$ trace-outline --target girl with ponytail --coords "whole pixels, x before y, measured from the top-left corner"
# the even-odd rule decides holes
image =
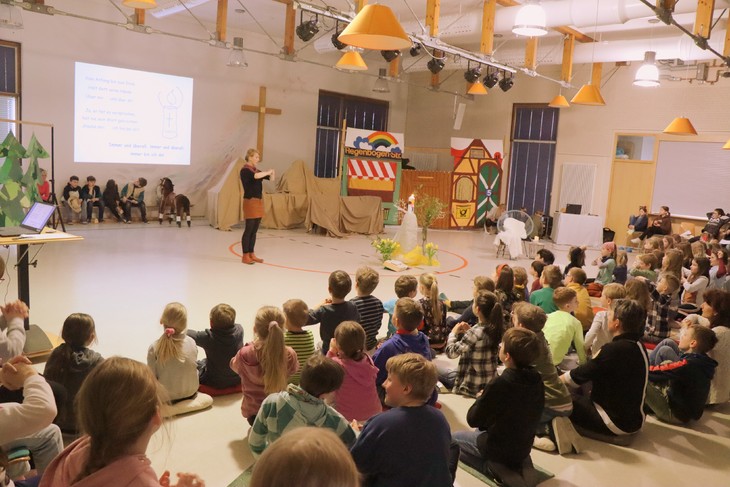
[[[424,315],[424,323],[422,331],[428,336],[431,348],[440,352],[444,348],[448,334],[448,328],[446,324],[447,310],[445,304],[439,297],[438,281],[433,273],[425,273],[420,275],[419,280],[419,291],[424,297],[420,299],[420,303],[423,309]]]
[[[159,381],[166,389],[170,400],[173,404],[183,400],[193,398],[197,393],[199,382],[197,370],[197,346],[194,340],[186,335],[187,321],[187,310],[181,303],[173,302],[166,306],[160,319],[160,323],[163,328],[163,332],[159,339],[149,347],[147,361],[149,366]]]
[[[255,340],[241,348],[231,361],[231,369],[241,377],[243,396],[242,407],[242,414],[252,426],[263,399],[270,394],[285,390],[288,382],[288,378],[297,371],[299,367],[296,353],[291,347],[285,346],[283,325],[285,321],[285,316],[279,308],[271,306],[264,306],[258,310],[254,324]]]
[[[172,486],[166,471],[159,481],[145,453],[152,435],[159,429],[162,423],[161,409],[165,401],[165,393],[148,367],[131,359],[120,357],[111,357],[93,369],[83,382],[77,397],[77,416],[79,425],[84,435],[69,445],[47,468],[40,483],[40,487],[97,487],[117,485],[148,487]],[[194,474],[178,474],[176,487],[204,487],[205,483]]]
[[[475,397],[478,392],[495,377],[497,367],[498,347],[504,332],[504,325],[503,308],[497,295],[488,291],[479,291],[474,300],[473,310],[479,321],[472,328],[465,322],[455,325],[448,337],[445,353],[450,358],[459,358],[457,370],[439,369],[439,377],[441,382],[455,393],[471,397]]]

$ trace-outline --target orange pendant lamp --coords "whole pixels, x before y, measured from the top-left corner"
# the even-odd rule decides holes
[[[122,4],[126,7],[138,9],[152,9],[157,7],[156,0],[122,0]]]
[[[561,94],[560,94],[556,96],[556,97],[552,99],[548,105],[549,107],[560,108],[569,108],[570,106],[567,99]]]
[[[334,67],[340,70],[359,71],[366,71],[368,68],[361,55],[356,48],[348,47],[346,51]]]
[[[602,96],[598,87],[590,83],[589,83],[582,86],[576,95],[571,99],[571,103],[580,105],[599,106],[605,106],[605,101]]]
[[[673,135],[689,136],[690,135],[698,135],[696,130],[688,118],[684,117],[677,117],[664,129],[663,133]]]
[[[488,91],[484,85],[484,84],[479,81],[476,82],[471,84],[468,90],[467,89],[467,94],[474,95],[487,95]]]
[[[380,50],[400,50],[412,47],[412,42],[398,21],[390,8],[384,5],[374,4],[368,4],[363,7],[353,20],[338,37],[339,41],[349,45],[365,49]]]

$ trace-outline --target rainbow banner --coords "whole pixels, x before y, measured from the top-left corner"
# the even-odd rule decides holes
[[[381,131],[375,131],[347,128],[345,138],[345,146],[344,151],[346,156],[358,158],[372,158],[401,159],[403,154],[404,142],[404,134]]]

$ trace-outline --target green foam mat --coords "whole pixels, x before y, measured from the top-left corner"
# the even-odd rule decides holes
[[[481,472],[460,461],[458,465],[461,469],[488,485],[492,487],[500,487],[503,485],[498,483],[493,479],[487,476]],[[537,473],[538,484],[554,477],[554,474],[535,465],[533,466]]]

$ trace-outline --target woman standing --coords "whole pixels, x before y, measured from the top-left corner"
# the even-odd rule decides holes
[[[264,211],[262,196],[262,179],[268,179],[273,182],[275,178],[275,170],[262,171],[257,167],[260,160],[260,153],[255,149],[249,149],[245,156],[246,163],[240,172],[240,176],[244,192],[243,206],[245,225],[242,237],[242,262],[246,264],[263,263],[263,259],[258,258],[254,252],[256,236]]]

